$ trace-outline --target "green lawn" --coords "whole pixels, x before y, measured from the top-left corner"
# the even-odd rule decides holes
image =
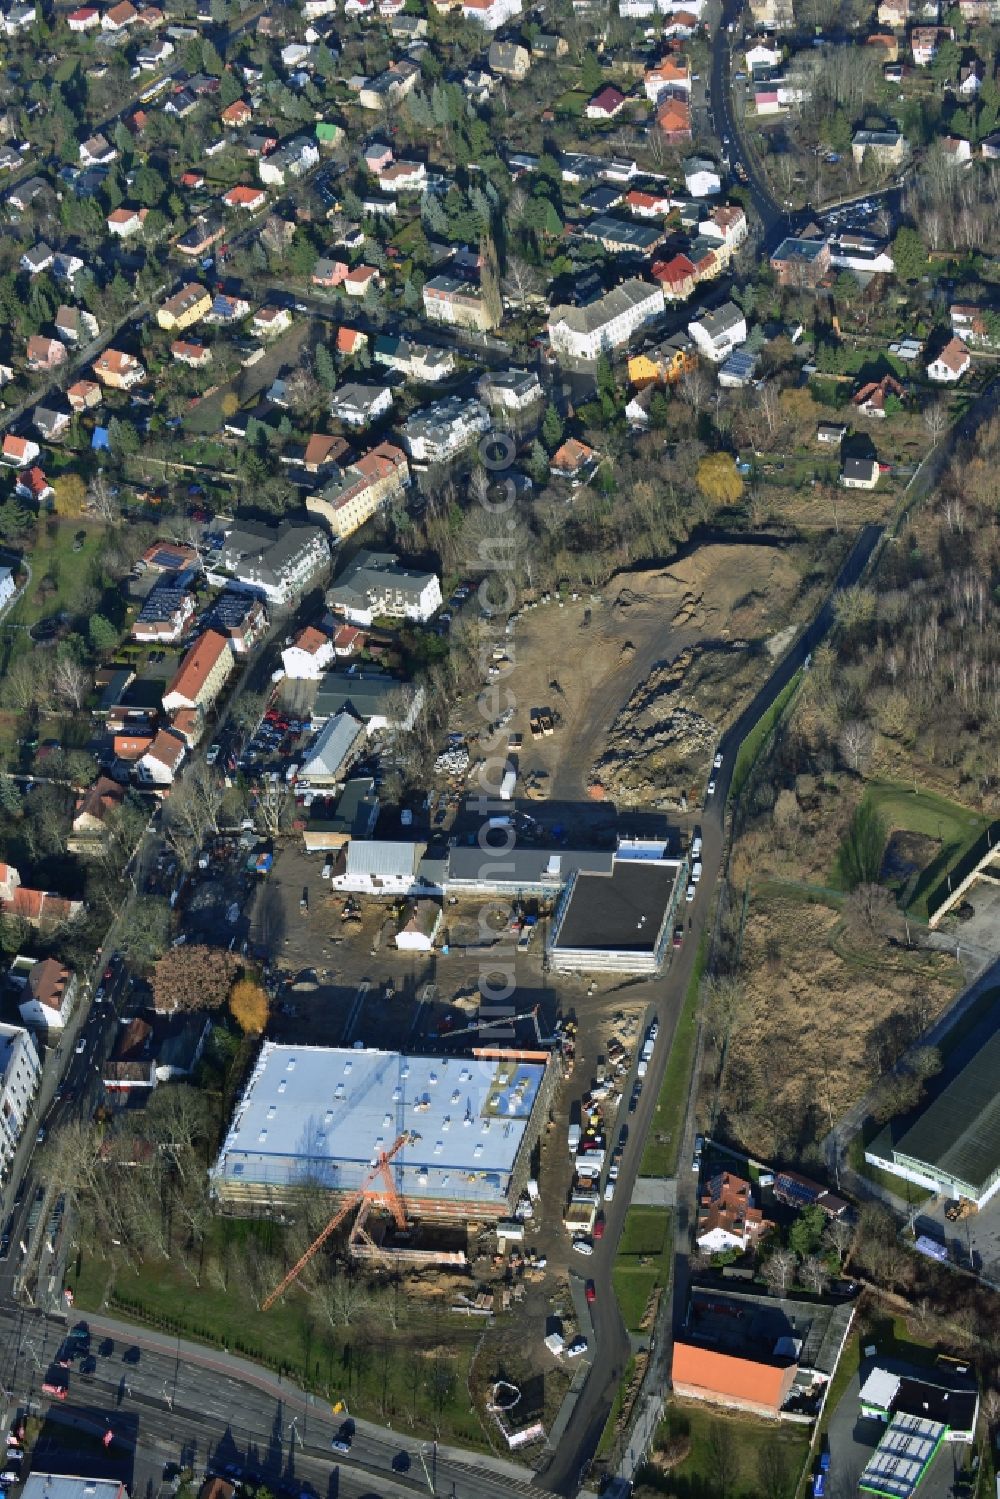
[[[657,1446],[690,1442],[688,1454],[665,1474],[650,1465],[641,1471],[636,1488],[636,1494],[662,1493],[689,1496],[724,1496],[728,1499],[755,1499],[766,1493],[793,1493],[809,1448],[809,1428],[783,1423],[774,1423],[692,1405],[670,1405],[657,1437]]]
[[[51,518],[42,520],[28,555],[32,571],[31,582],[5,622],[29,627],[43,618],[63,611],[74,612],[94,577],[95,565],[105,533],[103,526],[82,520],[63,520]],[[74,540],[78,533],[84,533],[83,547],[74,552]]]
[[[612,1271],[613,1283],[621,1314],[627,1328],[633,1332],[641,1331],[644,1312],[656,1287],[669,1285],[673,1249],[672,1214],[666,1209],[644,1206],[631,1206],[627,1213],[621,1241]]]
[[[640,1167],[640,1175],[650,1177],[670,1177],[676,1173],[679,1148],[697,1039],[697,1016],[699,991],[708,956],[708,937],[705,933],[700,942],[692,974],[673,1038],[669,1056]]]
[[[735,798],[740,795],[763,747],[798,687],[802,675],[801,670],[795,674],[770,707],[761,717],[743,740],[737,753],[731,785],[730,795]]]
[[[458,1442],[479,1447],[486,1445],[478,1417],[471,1409],[466,1379],[482,1328],[450,1313],[441,1302],[428,1302],[402,1285],[395,1291],[387,1283],[373,1290],[368,1304],[353,1307],[350,1322],[332,1324],[317,1301],[300,1291],[292,1291],[267,1313],[260,1312],[239,1267],[254,1238],[273,1239],[265,1248],[280,1249],[280,1232],[274,1224],[228,1220],[217,1223],[209,1256],[226,1267],[227,1289],[220,1288],[216,1272],[201,1273],[199,1286],[178,1258],[148,1261],[136,1272],[85,1253],[68,1275],[79,1311],[106,1309],[128,1318],[251,1358],[276,1370],[284,1370],[298,1383],[332,1401],[343,1399],[354,1414],[426,1430],[439,1426]]]
[[[915,916],[927,919],[927,896],[989,825],[989,819],[937,794],[893,782],[875,782],[866,789],[866,797],[882,816],[890,833],[900,831],[922,835],[935,840],[941,846],[934,858],[920,873],[915,882],[904,894],[905,903]]]

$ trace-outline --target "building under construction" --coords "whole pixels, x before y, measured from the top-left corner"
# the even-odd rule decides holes
[[[223,1206],[235,1212],[290,1205],[302,1189],[327,1189],[335,1202],[362,1192],[382,1154],[393,1151],[388,1170],[408,1220],[446,1222],[489,1221],[510,1216],[530,1175],[530,1157],[546,1120],[559,1065],[545,1050],[474,1049],[469,1056],[431,1057],[364,1049],[282,1045],[265,1041],[212,1172],[214,1189]]]

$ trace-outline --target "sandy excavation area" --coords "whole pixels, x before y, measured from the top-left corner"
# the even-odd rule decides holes
[[[786,627],[810,616],[817,601],[800,584],[808,562],[804,547],[713,543],[668,567],[615,575],[600,594],[582,594],[521,611],[510,652],[516,664],[506,683],[516,709],[509,730],[524,736],[517,756],[527,795],[570,801],[604,795],[622,803],[678,807],[682,794],[699,794],[715,740],[766,676],[775,650],[786,647],[795,633]],[[550,712],[555,726],[551,737],[532,738],[528,719],[539,710]]]

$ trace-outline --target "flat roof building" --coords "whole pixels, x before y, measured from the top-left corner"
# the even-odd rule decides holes
[[[22,1492],[26,1499],[128,1499],[128,1491],[125,1485],[117,1479],[81,1477],[33,1471],[25,1480]]]
[[[935,1192],[972,1200],[980,1207],[1000,1188],[1000,1094],[996,1088],[1000,1065],[1000,1031],[995,1032],[908,1128],[901,1132],[891,1124],[866,1149],[864,1159]]]
[[[687,867],[679,860],[614,858],[608,871],[573,871],[556,911],[549,943],[549,957],[554,969],[565,971],[612,970],[623,973],[654,973],[660,969],[668,945],[671,923],[682,886],[681,873]]]
[[[389,1151],[401,1134],[409,1137],[390,1167],[398,1190],[410,1217],[458,1221],[509,1218],[529,1174],[530,1156],[545,1121],[557,1069],[545,1051],[510,1052],[484,1047],[465,1057],[408,1056],[381,1050],[282,1045],[265,1041],[211,1174],[218,1197],[230,1208],[285,1200],[306,1186],[344,1195],[362,1187],[380,1151]]]

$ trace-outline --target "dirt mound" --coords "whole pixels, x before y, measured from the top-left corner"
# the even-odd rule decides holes
[[[683,686],[697,652],[687,649],[669,663],[657,663],[650,675],[635,689],[610,726],[605,751],[595,763],[594,776],[611,795],[630,801],[677,801],[695,769],[702,763],[716,741],[717,727],[698,712],[673,699]]]

